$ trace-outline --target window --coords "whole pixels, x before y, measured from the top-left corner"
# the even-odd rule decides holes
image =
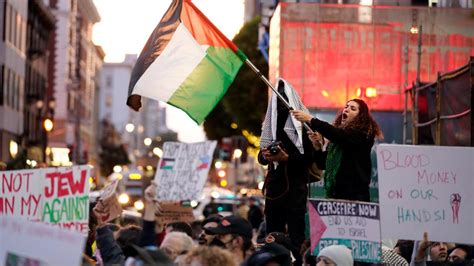
[[[112,76],[108,75],[106,78],[106,87],[108,88],[112,87]]]
[[[4,92],[5,85],[4,74],[4,65],[2,65],[0,71],[0,106],[3,106]]]
[[[106,97],[106,107],[109,108],[112,106],[112,102],[113,102],[112,96],[108,95]]]
[[[15,48],[16,46],[19,50],[20,49],[21,39],[22,32],[22,28],[21,17],[19,13],[17,11],[16,18],[16,27],[17,33],[16,31]]]
[[[26,32],[27,24],[26,20],[23,17],[19,17],[21,18],[21,36],[20,41],[19,48],[22,54],[26,54]]]
[[[10,6],[11,13],[10,16],[10,33],[9,42],[15,46],[15,42],[17,30],[16,25],[16,10],[12,9],[14,8]]]
[[[19,91],[19,76],[15,74],[14,79],[14,84],[12,88],[12,106],[14,110],[18,110],[19,109],[18,107],[19,103],[18,99]]]
[[[10,73],[9,69],[5,67],[5,79],[6,77],[5,86],[5,106],[9,106],[10,92]]]
[[[3,29],[2,36],[2,40],[5,41],[9,33],[9,22],[10,12],[8,7],[9,7],[6,1],[5,0],[3,9],[4,11]],[[2,68],[3,70],[3,65]],[[3,77],[3,72],[2,75]]]

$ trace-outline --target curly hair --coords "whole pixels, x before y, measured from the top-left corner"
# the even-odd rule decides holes
[[[370,113],[368,106],[362,99],[352,99],[346,102],[355,101],[359,106],[359,112],[357,116],[349,123],[345,125],[341,125],[342,119],[343,110],[339,111],[334,122],[334,126],[349,129],[353,129],[362,132],[366,132],[368,138],[374,138],[383,139],[383,134],[379,126]]]
[[[234,261],[233,256],[231,252],[217,247],[201,246],[197,246],[190,250],[186,256],[184,260],[185,264],[188,265],[195,259],[199,261],[203,266],[221,265],[224,266],[235,266],[236,262]]]

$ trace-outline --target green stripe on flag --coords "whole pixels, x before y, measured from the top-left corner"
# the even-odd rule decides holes
[[[167,103],[183,110],[195,121],[199,124],[203,122],[205,118],[214,108],[226,92],[228,88],[233,81],[243,63],[242,58],[230,49],[221,47],[211,47],[206,50],[207,54],[194,70],[184,81],[170,98]]]

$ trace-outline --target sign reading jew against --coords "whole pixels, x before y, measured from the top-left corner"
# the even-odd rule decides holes
[[[379,205],[374,203],[341,200],[309,199],[308,206],[310,221],[310,233],[312,254],[317,256],[320,250],[327,246],[339,244],[344,245],[351,249],[354,260],[362,262],[377,263],[381,261],[380,213],[379,210]]]
[[[474,198],[474,175],[474,148],[466,147],[418,146],[380,144],[377,149],[377,158],[381,212],[382,238],[389,238],[417,240],[422,239],[423,232],[427,232],[430,240],[437,241],[474,244],[474,209],[472,205]]]
[[[40,221],[51,224],[57,225],[63,228],[71,228],[84,233],[88,231],[89,207],[89,186],[90,166],[74,166],[72,167],[50,168],[0,172],[0,213],[8,216],[23,217],[33,221]]]
[[[198,199],[201,193],[207,179],[217,141],[205,141],[191,144],[176,142],[165,142],[163,148],[163,155],[158,164],[155,179],[158,185],[157,192],[157,199],[162,200],[174,201]]]

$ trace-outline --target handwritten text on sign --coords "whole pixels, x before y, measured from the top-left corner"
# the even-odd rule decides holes
[[[85,232],[88,230],[89,206],[89,200],[88,195],[89,185],[88,180],[90,173],[90,167],[86,166],[73,166],[75,167],[51,168],[0,172],[0,190],[2,194],[0,197],[0,214],[4,214],[9,216],[24,217],[30,220],[41,221],[57,225],[61,227],[70,228]]]
[[[215,147],[216,147],[216,141],[205,141],[191,144],[175,142],[165,142],[163,148],[163,155],[159,162],[155,176],[155,181],[159,184],[157,192],[158,199],[163,200],[175,201],[197,199],[199,198],[207,179]]]
[[[308,205],[310,217],[310,229],[313,254],[317,255],[321,249],[329,245],[340,244],[348,246],[352,251],[353,257],[357,261],[376,263],[380,261],[381,257],[379,210],[378,204],[349,201],[339,200],[324,200],[318,199],[309,201]]]
[[[465,243],[474,243],[474,232],[471,227],[474,222],[473,216],[474,212],[468,205],[473,199],[472,192],[473,188],[473,148],[425,146],[394,145],[382,144],[377,147],[377,159],[379,182],[379,190],[381,209],[382,237],[389,237],[405,239],[421,239],[423,231],[427,231],[431,240]]]

